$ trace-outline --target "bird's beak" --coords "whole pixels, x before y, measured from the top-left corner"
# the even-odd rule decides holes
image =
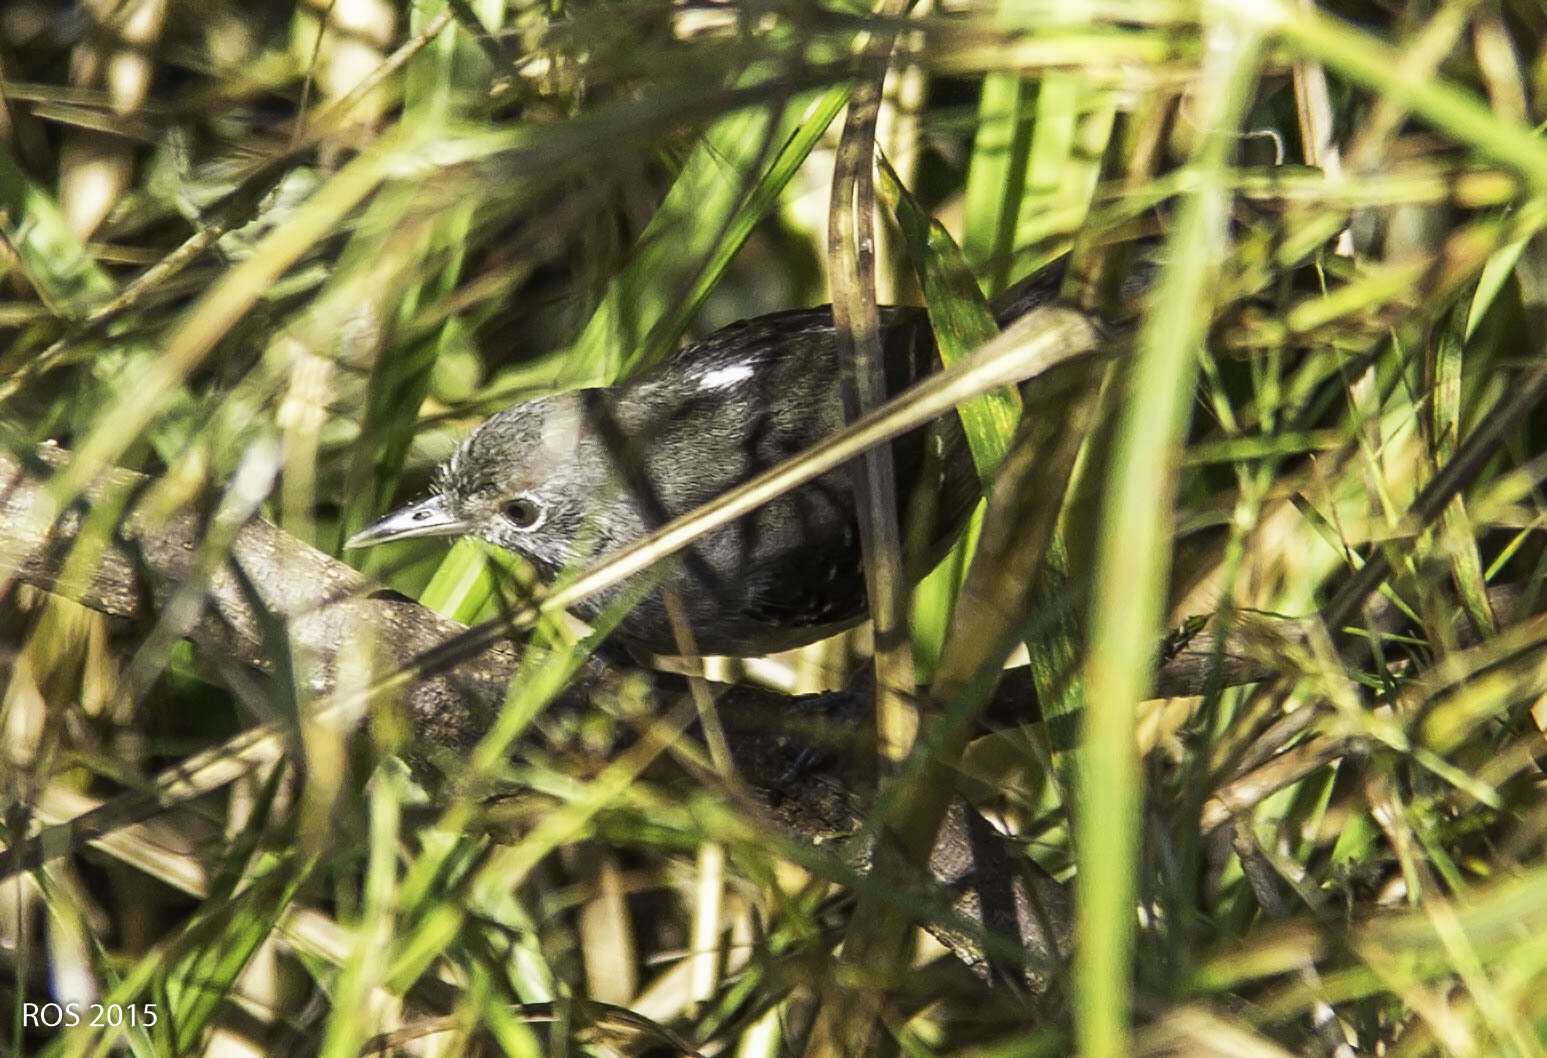
[[[388,514],[375,523],[352,536],[345,543],[345,548],[364,548],[391,541],[422,537],[460,536],[469,533],[472,527],[452,513],[443,495],[433,495]]]

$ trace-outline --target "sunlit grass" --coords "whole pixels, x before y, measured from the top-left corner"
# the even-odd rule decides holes
[[[327,642],[286,602],[283,558],[262,583],[236,577],[227,558],[254,514],[336,557],[347,535],[426,487],[431,469],[480,418],[511,400],[645,372],[715,320],[827,300],[825,212],[840,118],[876,27],[853,5],[706,8],[645,2],[327,7],[130,2],[78,32],[47,2],[0,11],[0,467],[42,454],[29,504],[0,507],[0,822],[9,848],[47,827],[42,862],[0,885],[6,1054],[301,1054],[822,1053],[822,1039],[869,1039],[877,1054],[1541,1054],[1546,1023],[1541,775],[1544,418],[1536,409],[1547,302],[1539,15],[1508,4],[1361,9],[1288,3],[936,4],[908,14],[891,66],[913,78],[877,177],[883,281],[921,293],[947,364],[992,340],[991,299],[1033,267],[1067,255],[1066,300],[1106,315],[1112,367],[966,402],[960,413],[984,482],[1039,481],[1044,504],[1013,533],[973,531],[911,598],[922,741],[874,788],[875,719],[833,698],[764,710],[782,733],[771,776],[735,764],[704,685],[667,693],[552,614],[466,743],[438,746],[415,730],[405,663],[356,625]],[[928,832],[959,792],[991,823],[1012,876],[1047,871],[1079,899],[1066,961],[975,930],[972,910],[927,875]],[[533,573],[477,544],[416,543],[343,557],[439,614],[471,624],[527,612]],[[790,664],[796,686],[840,686],[871,663],[863,631]],[[1030,655],[1039,711],[1005,718],[988,692],[998,656],[1019,642]],[[256,658],[220,651],[216,590],[271,601],[232,634],[261,644]],[[132,1026],[36,1025],[33,1005],[54,999],[136,1012]],[[920,926],[974,957],[987,981],[930,938],[912,971],[836,958],[839,949],[907,952]],[[1016,421],[1079,421],[1089,399],[1096,422],[1016,462]],[[188,576],[176,589],[133,591],[158,566],[157,533],[184,532]],[[831,782],[830,819],[800,818],[794,788]],[[1384,574],[1366,597],[1346,598],[1349,578],[1374,561]],[[32,545],[55,522],[68,538],[47,556]],[[59,844],[87,812],[110,825]],[[1185,697],[1153,699],[1155,674]]]

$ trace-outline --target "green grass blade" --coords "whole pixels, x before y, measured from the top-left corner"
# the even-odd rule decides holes
[[[567,357],[553,387],[563,389],[606,384],[668,356],[753,226],[771,210],[779,195],[848,98],[846,88],[834,88],[814,97],[803,95],[787,102],[776,115],[764,107],[744,109],[720,119],[695,147],[658,211],[647,226],[629,263],[609,284],[601,303]]]
[[[1228,20],[1207,29],[1205,45],[1212,44],[1194,96],[1200,102],[1199,127],[1205,130],[1194,165],[1196,191],[1183,200],[1127,383],[1105,494],[1085,676],[1087,698],[1078,776],[1079,809],[1075,817],[1079,919],[1074,988],[1076,1038],[1082,1054],[1096,1058],[1118,1058],[1131,1053],[1130,1026],[1139,840],[1139,765],[1135,742],[1135,706],[1148,691],[1160,633],[1171,542],[1169,514],[1175,491],[1175,454],[1181,448],[1209,312],[1210,282],[1225,235],[1222,175],[1226,154],[1258,68],[1261,44],[1240,25]]]

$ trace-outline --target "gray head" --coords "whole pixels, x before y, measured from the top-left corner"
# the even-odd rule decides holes
[[[349,539],[345,547],[356,548],[416,537],[475,536],[530,559],[547,576],[605,550],[618,534],[637,535],[636,527],[615,525],[605,509],[618,486],[598,437],[588,423],[581,393],[565,393],[519,404],[498,413],[480,425],[435,472],[432,495],[393,512]]]

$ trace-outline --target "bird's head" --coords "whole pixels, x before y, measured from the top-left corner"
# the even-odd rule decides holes
[[[599,506],[617,489],[607,456],[586,417],[580,393],[565,393],[519,404],[498,413],[480,425],[436,471],[431,495],[390,513],[349,539],[345,547],[360,548],[408,538],[475,536],[529,559],[547,575],[584,559],[605,541],[605,518],[598,520]]]

